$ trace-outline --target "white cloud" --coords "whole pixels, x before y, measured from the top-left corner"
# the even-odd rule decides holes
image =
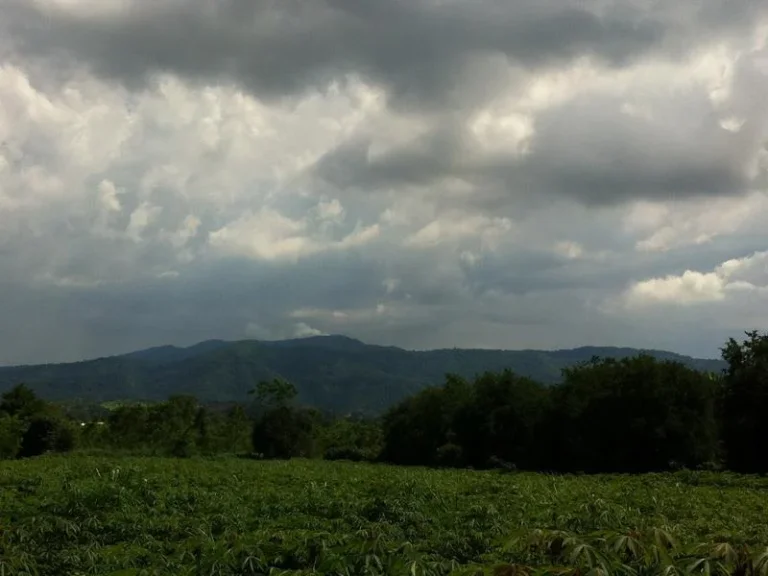
[[[316,207],[316,211],[319,219],[325,221],[338,222],[343,221],[345,215],[345,211],[339,200],[334,198],[330,200],[321,200]]]
[[[294,337],[299,338],[315,336],[325,335],[325,333],[302,322],[295,324],[294,331]]]
[[[395,278],[386,278],[382,283],[385,289],[387,294],[393,293],[400,285],[400,280]]]
[[[136,242],[142,241],[142,236],[145,229],[156,220],[162,210],[161,207],[152,205],[148,202],[143,202],[131,213],[128,225],[126,231],[127,236]]]
[[[427,248],[466,238],[478,238],[488,249],[493,249],[498,241],[513,231],[513,224],[509,218],[495,218],[482,215],[467,215],[459,213],[447,213],[431,221],[406,238],[403,242],[405,246],[420,248]]]
[[[325,236],[322,230],[312,232],[308,218],[291,219],[270,208],[265,207],[257,212],[252,212],[209,234],[209,244],[216,250],[228,255],[243,256],[260,260],[292,260],[330,250],[342,250],[364,245],[377,237],[380,230],[378,223],[366,227],[358,224],[351,232],[338,241],[334,241]]]
[[[113,182],[107,180],[103,180],[99,185],[99,199],[105,211],[112,212],[121,212],[122,206],[118,197],[118,192]]]
[[[290,317],[296,319],[313,320],[321,323],[325,326],[334,326],[333,332],[357,327],[373,321],[380,321],[383,316],[393,317],[407,314],[403,305],[387,304],[379,302],[370,308],[351,308],[342,310],[314,308],[298,309],[291,312]]]
[[[687,270],[680,276],[669,275],[663,278],[656,278],[636,283],[629,291],[627,297],[630,304],[656,302],[680,304],[684,305],[722,300],[725,296],[726,279],[715,273],[703,273]]]
[[[680,275],[673,275],[636,282],[627,291],[625,295],[626,303],[631,307],[661,304],[691,305],[724,301],[728,297],[738,298],[739,293],[745,291],[758,291],[768,293],[768,251],[755,253],[750,256],[726,261],[710,272],[702,272],[687,270]]]
[[[173,232],[167,234],[167,238],[174,247],[178,249],[183,248],[197,234],[201,224],[201,220],[197,217],[191,214],[186,216],[178,229]]]
[[[681,202],[653,203],[645,202],[637,203],[628,210],[624,218],[624,226],[628,232],[641,235],[641,239],[636,242],[636,250],[650,252],[665,252],[669,250],[686,246],[708,243],[720,236],[738,233],[760,232],[764,227],[763,223],[768,216],[768,194],[764,191],[757,191],[740,198],[719,198]]]
[[[570,241],[562,241],[555,244],[553,248],[556,253],[570,259],[575,259],[581,257],[584,252],[583,247],[579,243]]]
[[[263,208],[258,212],[245,215],[224,227],[211,233],[209,239],[210,246],[230,254],[247,256],[259,259],[272,260],[282,258],[295,258],[315,252],[317,248],[306,234],[307,222],[303,220],[292,220],[269,208]]]

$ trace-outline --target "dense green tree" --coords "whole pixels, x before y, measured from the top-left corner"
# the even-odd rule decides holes
[[[103,422],[91,422],[81,428],[65,416],[67,412],[38,398],[30,388],[20,384],[0,397],[0,458],[37,455],[50,451],[66,451],[77,447],[117,449],[160,455],[186,456],[253,450],[269,458],[321,456],[328,459],[382,460],[402,464],[598,472],[635,472],[717,464],[724,453],[728,467],[745,472],[768,472],[768,461],[761,452],[768,439],[762,416],[768,409],[768,336],[749,331],[743,343],[730,339],[721,352],[728,368],[722,375],[697,371],[676,361],[658,359],[647,355],[620,358],[595,358],[564,370],[561,384],[549,387],[509,371],[482,373],[471,380],[448,374],[444,384],[423,389],[392,407],[380,420],[360,417],[340,417],[297,406],[297,387],[282,378],[260,381],[254,389],[254,421],[241,406],[202,406],[195,397],[175,395],[160,403],[125,405],[111,411]],[[77,414],[98,414],[98,410],[78,406]]]
[[[527,467],[534,467],[538,460],[536,433],[547,405],[548,393],[545,387],[528,379],[519,377],[508,370],[499,374],[485,373],[470,383],[454,375],[448,375],[445,386],[426,390],[396,406],[386,414],[383,420],[384,447],[382,455],[385,460],[405,464],[468,465],[483,467],[489,465],[490,460],[518,462]]]
[[[144,450],[150,442],[149,431],[149,425],[150,411],[148,407],[141,405],[127,405],[116,408],[106,420],[107,433],[101,433],[96,427],[92,428],[93,432],[100,432],[101,439],[105,441],[109,447],[127,450]]]
[[[464,462],[475,467],[484,467],[493,459],[498,462],[509,462],[525,468],[535,468],[542,465],[542,448],[538,434],[549,403],[549,392],[546,387],[527,378],[520,377],[508,370],[497,374],[485,373],[474,381],[470,394],[460,409],[454,411],[455,415],[453,427],[456,437],[449,439],[461,446]]]
[[[314,424],[314,419],[308,411],[285,406],[278,406],[267,411],[256,421],[253,428],[252,441],[254,451],[268,458],[275,458],[286,459],[294,457],[311,457],[314,453],[314,440],[313,436]]]
[[[756,331],[746,332],[747,338],[740,343],[731,338],[722,349],[722,357],[729,364],[724,376],[721,415],[724,443],[728,467],[734,470],[744,472],[768,472],[768,456],[765,451],[768,444],[768,427],[765,422],[768,411],[768,334],[761,334]]]
[[[347,417],[339,418],[331,417],[323,420],[316,428],[317,448],[324,458],[331,460],[343,459],[356,461],[369,460],[376,460],[381,450],[381,429],[378,421]]]
[[[251,423],[242,405],[236,405],[227,412],[219,435],[220,449],[225,452],[234,453],[248,452],[251,447]]]
[[[76,442],[77,432],[72,422],[68,421],[57,408],[41,399],[26,385],[20,383],[0,397],[0,457],[9,458],[17,456],[25,457],[38,455],[51,451],[65,452],[74,449]]]
[[[24,457],[38,456],[50,452],[69,452],[75,448],[77,433],[73,424],[60,417],[40,415],[33,418],[29,423],[23,435],[19,452],[19,456]]]
[[[193,424],[192,430],[195,441],[196,449],[203,453],[211,453],[216,447],[216,424],[211,417],[205,407],[199,407],[196,413]]]
[[[555,440],[553,463],[556,468],[590,471],[634,472],[666,469],[673,463],[693,467],[717,458],[716,385],[710,378],[677,362],[658,361],[649,356],[641,355],[633,358],[615,359],[597,359],[564,371],[565,383],[553,390],[553,412],[548,424],[552,427]]]
[[[258,402],[266,409],[271,409],[290,405],[297,398],[297,390],[295,386],[286,380],[279,378],[275,378],[268,381],[260,381],[255,388],[248,393],[255,394]]]
[[[167,402],[148,405],[132,405],[122,406],[113,411],[102,426],[90,424],[85,427],[85,444],[92,448],[109,448],[161,455],[170,455],[186,457],[198,454],[245,452],[251,449],[252,425],[242,406],[236,405],[227,411],[199,405],[196,399],[186,396],[170,397]]]
[[[185,395],[174,395],[169,398],[167,402],[154,406],[150,409],[148,424],[153,444],[159,452],[166,452],[179,457],[188,457],[197,452],[198,443],[197,439],[196,418],[200,409],[198,401],[194,397]]]
[[[48,411],[48,407],[45,401],[39,398],[29,387],[24,384],[20,384],[0,396],[0,413],[4,413],[10,416],[14,416],[22,420],[27,420],[43,412]]]
[[[444,389],[432,386],[403,401],[387,412],[383,418],[383,433],[384,439],[382,455],[383,459],[392,463],[412,465],[426,464],[430,465],[435,464],[438,457],[438,449],[449,441],[453,419],[453,414]]]
[[[20,451],[24,428],[22,421],[18,418],[4,413],[0,413],[0,459],[11,459],[16,457]]]
[[[383,418],[383,458],[393,463],[485,467],[627,472],[665,469],[672,465],[695,466],[716,460],[718,453],[718,434],[716,414],[717,382],[706,375],[676,362],[656,360],[648,355],[622,359],[596,359],[564,371],[565,384],[550,388],[508,371],[482,374],[470,383],[451,375],[443,387],[427,389],[393,407]]]
[[[311,457],[315,452],[315,433],[320,419],[318,411],[299,408],[293,405],[297,395],[296,387],[285,379],[275,378],[269,381],[260,381],[250,393],[256,395],[260,414],[255,421],[252,430],[252,446],[254,451],[269,458]]]

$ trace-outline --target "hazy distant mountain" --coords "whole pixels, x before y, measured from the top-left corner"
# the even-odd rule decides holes
[[[595,356],[608,357],[634,356],[642,351],[630,348],[592,347],[551,351],[531,350],[511,351],[499,350],[449,349],[425,351],[409,351],[398,348],[371,345],[343,336],[320,336],[284,341],[207,341],[185,348],[162,346],[121,355],[73,363],[0,368],[0,392],[20,382],[27,383],[45,397],[54,400],[159,400],[174,394],[191,394],[208,401],[243,401],[258,380],[280,376],[296,383],[302,402],[337,411],[379,411],[407,395],[428,385],[441,383],[448,372],[470,377],[487,370],[498,371],[507,368],[545,383],[559,382],[561,369]],[[663,351],[644,351],[658,358],[675,360],[702,370],[719,371],[726,365],[720,360],[696,359]]]

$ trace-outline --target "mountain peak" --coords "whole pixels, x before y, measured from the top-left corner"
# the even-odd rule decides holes
[[[563,369],[588,360],[594,356],[618,358],[648,353],[660,360],[675,360],[695,369],[718,372],[726,365],[722,361],[690,358],[663,351],[648,351],[626,348],[591,346],[568,350],[493,350],[463,349],[411,351],[395,347],[371,345],[343,335],[317,335],[280,341],[236,341],[208,340],[188,347],[160,346],[119,356],[75,363],[38,366],[7,367],[0,371],[0,393],[24,381],[43,397],[54,400],[119,401],[157,401],[176,394],[192,395],[203,401],[228,402],[247,402],[249,392],[258,381],[281,377],[296,384],[301,402],[332,411],[379,413],[399,400],[424,387],[443,384],[447,372],[470,378],[487,371],[498,372],[507,369],[546,384],[560,382]]]

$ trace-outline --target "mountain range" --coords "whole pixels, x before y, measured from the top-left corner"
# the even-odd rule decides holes
[[[344,336],[315,336],[281,341],[206,341],[189,347],[161,346],[121,355],[70,363],[0,367],[0,393],[23,381],[46,399],[61,401],[79,400],[93,402],[142,400],[146,401],[163,400],[174,394],[194,395],[202,401],[219,402],[246,401],[248,391],[260,380],[282,377],[296,384],[301,402],[337,412],[380,412],[404,397],[430,385],[443,383],[446,372],[471,377],[485,371],[500,371],[506,368],[544,383],[556,384],[560,379],[562,369],[596,356],[620,358],[645,353],[661,359],[678,361],[700,370],[719,372],[726,366],[722,360],[692,358],[664,351],[611,347],[583,347],[565,350],[521,350],[451,349],[411,351],[395,347],[372,345]]]

